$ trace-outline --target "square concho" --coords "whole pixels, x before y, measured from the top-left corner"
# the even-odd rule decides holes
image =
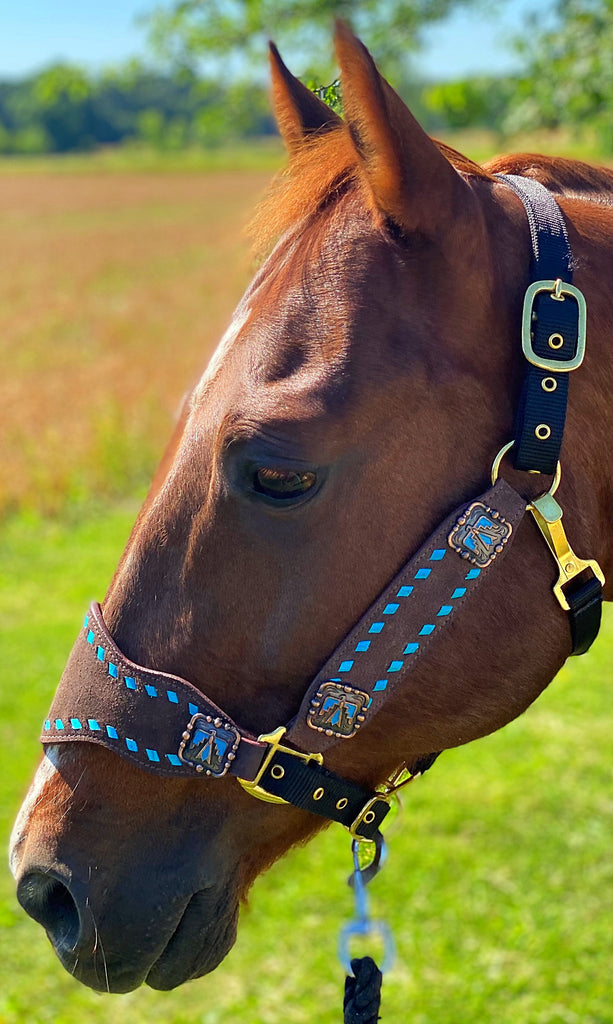
[[[337,682],[329,681],[322,683],[311,702],[307,717],[308,726],[329,736],[334,735],[344,738],[351,738],[364,722],[366,709],[370,701],[370,695]]]
[[[512,526],[499,512],[480,501],[476,501],[470,505],[457,521],[448,537],[448,542],[461,556],[480,568],[486,568],[502,550],[512,532]]]
[[[227,773],[236,755],[236,750],[240,741],[240,734],[228,723],[219,718],[197,714],[192,718],[183,735],[178,754],[181,761],[195,768],[196,772],[203,772],[209,776],[221,777]]]

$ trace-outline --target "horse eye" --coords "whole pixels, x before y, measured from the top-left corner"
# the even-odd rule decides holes
[[[315,484],[317,479],[316,474],[311,471],[300,472],[295,470],[270,467],[261,467],[254,473],[253,486],[255,491],[268,497],[277,500],[286,501],[297,498],[309,491]]]

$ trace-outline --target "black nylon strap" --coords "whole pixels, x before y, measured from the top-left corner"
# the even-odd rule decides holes
[[[569,613],[573,646],[572,655],[581,655],[589,649],[598,634],[601,622],[602,602],[602,587],[599,580],[595,576],[591,576],[579,583],[574,586],[572,590],[568,587],[563,590],[570,606]]]
[[[315,762],[305,762],[286,752],[278,750],[271,759],[259,783],[268,793],[280,797],[293,805],[339,823],[349,828],[367,805],[370,805],[361,824],[355,830],[358,836],[373,840],[381,823],[389,811],[389,803],[372,792],[336,775]]]
[[[555,473],[563,438],[568,394],[568,374],[539,368],[528,363],[516,416],[513,455],[515,469],[537,471],[551,476]],[[499,175],[501,179],[513,189],[523,203],[529,223],[532,246],[531,281],[560,279],[566,283],[572,283],[573,259],[564,218],[556,201],[548,189],[535,180],[514,175]],[[533,307],[532,336],[533,349],[537,356],[563,364],[568,362],[575,354],[578,336],[578,307],[570,295],[558,300],[547,291],[542,291],[535,298]]]
[[[555,473],[562,444],[568,397],[568,373],[538,367],[528,362],[515,421],[513,451],[515,469],[536,471],[551,475]],[[529,223],[532,246],[531,278],[533,282],[561,280],[571,285],[574,266],[572,252],[564,218],[555,199],[545,186],[535,180],[515,175],[498,175],[500,179],[510,186],[523,203]],[[563,301],[544,289],[535,296],[532,315],[532,351],[539,358],[565,363],[575,356],[579,342],[579,305],[572,296],[566,295]],[[568,603],[573,656],[587,652],[599,632],[602,606],[602,586],[596,576],[584,574],[563,590]]]
[[[570,283],[572,281],[573,259],[565,223],[558,205],[550,191],[543,185],[534,179],[516,175],[505,174],[497,176],[512,188],[522,201],[525,207],[530,229],[533,253],[533,269],[538,270],[538,275],[533,275],[533,279],[554,279],[560,276]]]

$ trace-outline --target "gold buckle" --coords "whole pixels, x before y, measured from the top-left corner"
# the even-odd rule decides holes
[[[581,291],[574,286],[559,279],[553,280],[542,280],[534,282],[527,288],[524,299],[522,318],[522,350],[527,360],[537,368],[559,373],[568,373],[578,368],[584,360],[586,344],[586,301]],[[549,292],[556,301],[565,301],[565,296],[571,297],[576,301],[578,309],[578,321],[576,351],[574,356],[567,360],[555,360],[540,356],[534,351],[532,339],[532,316],[535,298],[541,292]]]
[[[258,742],[266,743],[270,745],[259,770],[254,780],[250,781],[238,778],[238,781],[245,791],[265,802],[284,804],[289,803],[284,799],[270,793],[259,784],[272,759],[278,751],[289,754],[307,763],[314,761],[321,765],[323,761],[323,755],[319,753],[306,753],[284,746],[280,742],[286,732],[286,727],[280,727],[268,734],[261,734],[258,738]]]
[[[375,840],[367,838],[357,832],[358,827],[364,824],[371,824],[375,821],[376,815],[373,809],[374,805],[380,802],[386,803],[390,805],[393,793],[378,792],[367,801],[350,826],[347,826],[349,832],[353,838],[361,842],[375,842]]]
[[[391,805],[391,801],[398,791],[419,777],[419,773],[414,775],[410,773],[404,763],[393,771],[387,780],[382,784],[382,788],[376,792],[366,803],[350,826],[346,826],[352,837],[358,841],[371,843],[375,841],[358,834],[357,829],[361,824],[370,824],[375,820],[375,815],[372,809],[375,803],[381,801]],[[367,820],[369,814],[373,815]]]
[[[585,570],[589,568],[604,587],[605,577],[597,561],[592,559],[585,560],[578,557],[569,544],[562,522],[563,510],[550,492],[534,499],[528,507],[545,539],[558,567],[559,576],[553,591],[560,605],[566,612],[570,611],[570,605],[564,594],[563,588]]]

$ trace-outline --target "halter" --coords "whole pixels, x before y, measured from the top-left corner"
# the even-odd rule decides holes
[[[403,765],[375,792],[330,772],[323,764],[323,754],[342,741],[353,739],[398,689],[506,557],[526,510],[531,512],[558,566],[559,578],[552,590],[570,621],[574,655],[586,652],[599,631],[604,577],[596,561],[578,559],[569,544],[562,523],[562,510],[554,496],[560,477],[559,455],[565,420],[569,373],[580,366],[585,352],[586,309],[583,294],[571,284],[573,261],[564,218],[553,196],[539,182],[514,176],[500,175],[525,204],[532,237],[532,281],[525,294],[521,342],[527,366],[512,442],[505,445],[494,460],[491,489],[448,515],[419,550],[401,569],[336,649],[309,686],[295,717],[288,724],[257,738],[237,724],[187,680],[134,664],[118,649],[107,628],[99,605],[93,603],[71,654],[43,728],[41,743],[84,742],[101,744],[141,768],[163,776],[217,778],[233,774],[248,793],[265,801],[290,804],[345,825],[355,839],[375,841],[394,791],[430,766],[438,754],[423,756],[409,767]],[[529,502],[498,475],[503,456],[513,448],[515,468],[555,476],[550,491]]]

